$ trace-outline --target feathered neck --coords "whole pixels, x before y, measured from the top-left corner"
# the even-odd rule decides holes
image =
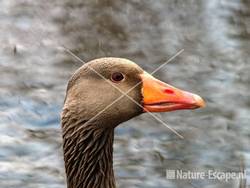
[[[78,119],[72,114],[68,110],[64,110],[62,116],[63,143],[65,166],[66,169],[67,183],[68,188],[115,188],[115,180],[113,170],[113,150],[114,128],[103,128],[109,126],[101,126],[98,122],[92,123],[85,120]]]

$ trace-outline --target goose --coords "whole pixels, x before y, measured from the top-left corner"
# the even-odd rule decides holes
[[[157,79],[145,71],[135,63],[127,59],[111,57],[106,57],[93,60],[83,65],[73,74],[68,83],[63,109],[61,115],[61,119],[65,168],[68,188],[116,188],[113,167],[113,154],[114,130],[119,124],[128,120],[145,112],[153,113],[154,112],[165,112],[186,109],[194,109],[205,106],[205,102],[200,96],[176,88]]]

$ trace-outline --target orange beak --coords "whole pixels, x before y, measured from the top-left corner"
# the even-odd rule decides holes
[[[142,79],[143,86],[142,87],[143,103],[144,111],[147,112],[165,112],[177,110],[188,109],[194,109],[206,106],[204,101],[200,96],[184,91],[181,90],[169,85],[155,78],[149,74],[145,72],[144,73],[140,75]]]

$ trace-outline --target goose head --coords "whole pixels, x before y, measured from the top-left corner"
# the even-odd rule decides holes
[[[68,188],[76,188],[89,187],[94,188],[101,187],[106,188],[115,187],[114,175],[112,165],[112,155],[114,128],[121,123],[145,112],[165,112],[186,109],[196,109],[205,105],[203,99],[197,95],[178,89],[163,82],[155,78],[130,60],[119,58],[113,58],[102,58],[91,61],[85,64],[76,71],[71,78],[68,85],[62,114],[63,146]]]
[[[95,121],[107,122],[107,126],[116,126],[120,123],[130,119],[144,112],[163,112],[186,109],[193,109],[203,107],[205,103],[202,98],[195,94],[180,90],[161,81],[155,78],[146,72],[136,64],[130,60],[119,58],[101,58],[89,62],[85,64],[75,72],[69,82],[65,102],[65,108],[73,110],[81,117],[88,120],[96,116]]]

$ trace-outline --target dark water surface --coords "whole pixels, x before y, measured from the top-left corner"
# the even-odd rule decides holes
[[[116,138],[114,148],[114,164],[118,187],[124,188],[140,187],[145,188],[189,188],[194,187],[217,188],[239,188],[239,181],[193,180],[166,180],[165,175],[166,169],[180,169],[202,171],[212,169],[223,171],[239,171],[242,162],[250,170],[250,19],[250,3],[246,0],[186,0],[149,0],[145,1],[133,0],[129,1],[115,0],[56,0],[52,1],[12,0],[1,0],[0,5],[0,123],[0,188],[66,188],[61,146],[60,123],[60,113],[64,98],[67,81],[71,75],[81,64],[64,51],[61,46],[65,45],[85,61],[104,56],[113,56],[129,58],[150,72],[154,70],[178,51],[184,49],[183,53],[154,75],[159,78],[180,88],[194,92],[204,97],[207,102],[207,108],[194,111],[184,111],[156,114],[162,119],[181,133],[186,139],[180,139],[148,114],[142,115],[121,125],[116,131]],[[248,186],[250,181],[250,175],[248,175]]]

